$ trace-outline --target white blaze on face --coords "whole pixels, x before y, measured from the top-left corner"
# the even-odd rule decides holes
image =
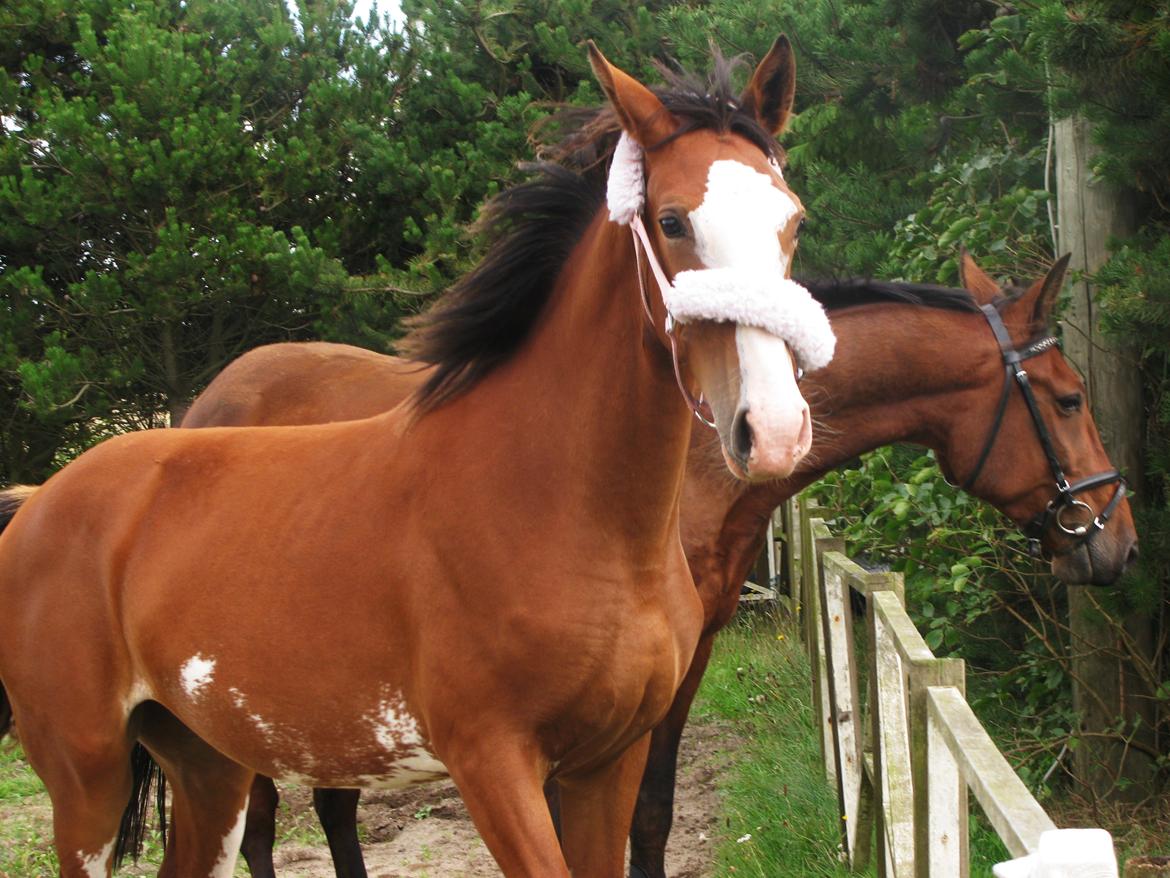
[[[115,844],[115,840],[111,839],[100,851],[94,854],[88,855],[81,851],[77,852],[81,867],[87,878],[106,878],[108,868]]]
[[[775,179],[736,161],[717,161],[710,166],[707,189],[702,204],[689,214],[696,241],[696,253],[707,269],[733,269],[742,279],[747,297],[750,286],[784,293],[776,281],[789,273],[789,256],[781,250],[779,234],[800,212],[794,199],[775,185]],[[796,384],[791,354],[784,340],[762,329],[741,323],[736,326],[736,340],[740,366],[741,392],[736,411],[746,411],[753,438],[748,473],[759,472],[777,478],[788,474],[812,444],[808,407]]]
[[[808,451],[811,444],[811,421],[807,404],[797,386],[793,361],[787,344],[780,338],[756,327],[736,325],[736,341],[740,367],[740,397],[737,410],[746,410],[754,441],[748,463],[749,474],[762,470],[773,473],[792,469]]]
[[[235,866],[245,828],[247,811],[247,798],[243,807],[237,817],[235,822],[224,837],[219,856],[211,871],[209,878],[232,878],[235,870]]]
[[[789,257],[781,251],[779,233],[800,210],[793,198],[778,188],[773,178],[736,161],[720,160],[710,166],[707,187],[703,202],[689,214],[696,241],[696,254],[706,268],[727,268],[760,273],[770,279],[786,276]]]
[[[199,698],[204,688],[212,681],[215,665],[215,659],[206,659],[199,653],[187,660],[180,669],[180,677],[183,689],[190,698],[194,700]]]

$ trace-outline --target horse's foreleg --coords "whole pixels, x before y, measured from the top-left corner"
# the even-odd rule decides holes
[[[358,837],[356,813],[361,791],[353,789],[314,789],[313,794],[314,807],[327,838],[338,878],[368,878]]]
[[[691,664],[665,718],[653,729],[645,771],[642,778],[630,833],[630,878],[665,878],[665,850],[672,824],[678,750],[689,711],[710,658],[715,634],[704,634],[699,641]]]
[[[561,778],[562,843],[566,860],[573,875],[590,876],[594,878],[621,878],[625,872],[625,843],[633,813],[639,781],[643,772],[650,736],[646,734],[625,751],[617,760],[587,775]]]
[[[275,818],[279,796],[273,780],[258,774],[252,785],[249,800],[243,839],[240,848],[253,878],[275,878],[273,851],[275,840]]]
[[[484,842],[507,878],[570,878],[542,790],[544,768],[530,746],[505,744],[484,733],[477,744],[455,757],[445,754],[450,773]]]

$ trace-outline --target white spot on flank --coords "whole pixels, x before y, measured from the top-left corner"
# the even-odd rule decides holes
[[[380,701],[373,720],[375,738],[381,747],[390,753],[397,753],[409,747],[420,745],[423,741],[416,719],[408,712],[401,695]]]
[[[274,729],[272,724],[259,715],[254,713],[249,715],[249,719],[266,738],[272,739],[274,735]]]
[[[243,693],[236,687],[230,687],[229,692],[234,705],[238,709],[243,709],[246,704],[246,699]]]
[[[185,662],[180,670],[180,675],[183,688],[187,695],[194,700],[200,697],[203,689],[211,682],[215,666],[215,659],[204,659],[201,654],[197,654]]]
[[[707,268],[732,268],[770,273],[782,277],[787,273],[788,256],[781,251],[778,234],[799,211],[795,201],[777,186],[774,179],[738,161],[720,160],[710,165],[704,201],[689,216],[695,234],[698,257]]]
[[[82,851],[78,851],[77,855],[80,861],[82,869],[88,878],[106,878],[109,862],[113,852],[115,840],[111,839],[97,854],[87,855]]]
[[[220,854],[211,871],[209,878],[230,878],[234,874],[236,862],[245,827],[247,811],[247,798],[245,800],[244,806],[239,813],[233,826],[224,837]]]

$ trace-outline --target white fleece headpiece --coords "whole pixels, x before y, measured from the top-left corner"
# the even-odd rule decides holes
[[[731,263],[677,273],[671,284],[659,265],[639,218],[645,199],[644,161],[641,147],[624,131],[613,155],[607,186],[607,202],[610,220],[623,225],[631,225],[641,239],[657,278],[670,319],[680,323],[704,320],[758,327],[788,342],[801,368],[811,372],[830,363],[835,347],[835,337],[823,308],[802,285],[784,276],[785,264],[770,258],[745,260],[744,241],[699,241],[700,259]],[[735,211],[739,199],[745,199],[742,206],[748,210],[751,192],[764,192],[767,199],[780,194],[765,176],[737,162],[714,162],[708,180],[708,201],[712,195],[713,183],[718,175],[722,192],[715,193],[725,211]],[[766,211],[761,215],[775,219],[775,232],[787,218],[774,216],[774,211]],[[692,213],[692,219],[705,209],[701,207]]]

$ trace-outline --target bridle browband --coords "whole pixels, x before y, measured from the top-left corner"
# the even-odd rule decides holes
[[[1069,483],[1055,450],[1022,362],[1059,344],[1057,337],[1047,336],[1019,350],[1015,348],[997,308],[990,303],[979,306],[998,343],[1004,367],[1004,381],[994,420],[982,451],[974,468],[960,487],[969,493],[975,484],[996,442],[1010,396],[1013,381],[1019,387],[1054,479],[1058,495],[1045,508],[1022,528],[1029,541],[1029,550],[1034,555],[1039,554],[1040,537],[1052,521],[1066,534],[1077,539],[1077,545],[1086,544],[1103,529],[1126,495],[1126,481],[1118,469],[1112,469]],[[1113,495],[1100,514],[1094,515],[1091,507],[1075,495],[1109,484],[1117,484]],[[1064,513],[1079,508],[1093,517],[1090,524],[1065,524]]]

